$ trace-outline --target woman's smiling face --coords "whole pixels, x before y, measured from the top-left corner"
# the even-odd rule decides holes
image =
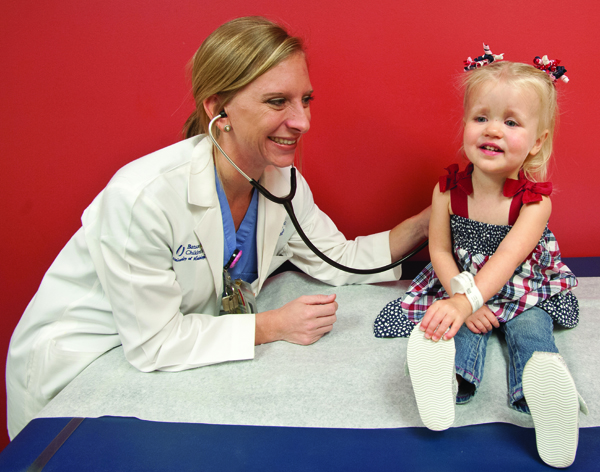
[[[221,134],[222,146],[234,161],[252,178],[258,179],[267,165],[283,167],[293,164],[296,149],[300,137],[310,129],[310,104],[313,92],[308,73],[305,57],[303,53],[295,53],[256,79],[238,92],[225,108],[232,131]]]

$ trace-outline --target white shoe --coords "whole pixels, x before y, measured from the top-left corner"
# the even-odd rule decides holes
[[[540,456],[545,463],[553,467],[562,468],[570,466],[574,461],[578,445],[579,425],[579,411],[588,414],[587,406],[578,393],[573,379],[562,357],[558,353],[535,352],[524,368],[523,377],[523,392],[531,413],[535,428],[537,449]]]
[[[425,338],[419,324],[412,332],[409,338],[407,349],[407,363],[420,416],[425,426],[430,430],[441,431],[447,429],[453,424],[455,416],[455,406],[457,385],[455,371],[455,348],[454,339],[434,341]]]

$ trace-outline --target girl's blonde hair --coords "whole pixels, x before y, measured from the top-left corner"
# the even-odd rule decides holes
[[[210,119],[203,106],[204,100],[214,95],[219,98],[217,114],[233,98],[238,91],[294,53],[303,52],[303,44],[300,38],[290,36],[283,27],[263,17],[241,17],[223,24],[208,36],[194,55],[190,63],[192,79],[192,92],[196,107],[184,125],[183,135],[187,138],[206,132]]]
[[[554,83],[547,73],[540,70],[531,65],[507,61],[493,63],[465,73],[463,81],[464,91],[463,109],[466,113],[470,96],[484,84],[490,81],[503,82],[516,87],[527,88],[534,91],[539,98],[539,118],[538,135],[548,129],[548,135],[539,152],[534,156],[527,156],[522,168],[527,178],[531,180],[545,180],[547,176],[548,166],[552,153],[554,132],[558,121],[558,112],[557,93]]]

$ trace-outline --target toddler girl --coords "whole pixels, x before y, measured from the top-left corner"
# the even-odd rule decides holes
[[[434,190],[429,234],[431,262],[416,278],[403,298],[386,306],[375,322],[375,336],[405,336],[412,331],[407,347],[407,362],[421,419],[429,429],[445,430],[454,422],[454,404],[471,401],[482,381],[487,341],[494,327],[503,331],[509,349],[509,402],[514,409],[532,415],[539,454],[548,465],[564,468],[573,462],[577,448],[580,401],[574,382],[554,342],[553,323],[572,328],[578,323],[578,302],[570,290],[577,285],[576,278],[561,260],[555,237],[546,226],[551,213],[552,185],[545,181],[557,113],[556,82],[558,73],[536,67],[520,63],[494,61],[491,55],[493,63],[467,71],[464,86],[463,149],[469,163],[461,172],[456,164],[450,166]]]

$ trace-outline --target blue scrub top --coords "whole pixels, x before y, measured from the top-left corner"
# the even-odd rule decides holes
[[[242,254],[236,265],[228,270],[233,280],[238,278],[250,283],[256,280],[258,276],[257,261],[257,241],[256,234],[258,203],[258,193],[254,188],[250,205],[244,218],[237,232],[236,231],[228,202],[226,196],[216,172],[215,167],[215,175],[216,187],[221,209],[223,223],[224,237],[224,247],[223,266],[227,263],[236,249],[241,250]]]

